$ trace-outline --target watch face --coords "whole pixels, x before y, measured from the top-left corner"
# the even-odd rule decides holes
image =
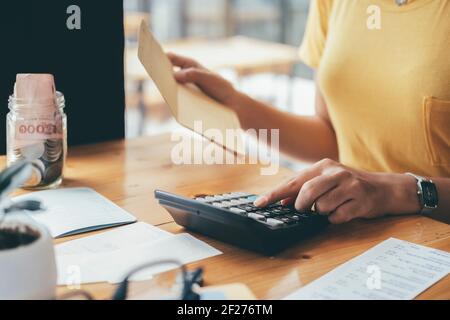
[[[438,195],[436,187],[433,183],[424,181],[423,183],[422,181],[422,188],[424,205],[429,208],[436,208],[438,205]]]

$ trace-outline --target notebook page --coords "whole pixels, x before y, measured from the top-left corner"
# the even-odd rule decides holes
[[[135,222],[136,220],[133,216],[109,200],[93,190],[88,188],[73,188],[69,189],[63,189],[40,191],[21,196],[15,197],[12,201],[31,199],[41,201],[46,210],[32,214],[32,218],[46,226],[49,230],[52,236],[56,238],[100,229]]]

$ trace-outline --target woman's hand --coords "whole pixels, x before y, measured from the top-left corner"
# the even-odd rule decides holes
[[[175,67],[179,67],[180,69],[176,71],[174,75],[177,81],[182,84],[193,83],[198,87],[206,94],[217,101],[234,109],[238,104],[238,98],[240,94],[233,86],[231,83],[219,75],[210,71],[202,66],[196,61],[189,58],[177,55],[173,53],[168,53],[167,56]]]
[[[345,223],[357,218],[374,218],[389,214],[412,214],[420,211],[420,206],[416,191],[416,183],[414,178],[400,174],[385,174],[371,173],[350,169],[334,161],[326,159],[301,172],[294,178],[261,197],[255,202],[256,206],[263,207],[281,200],[282,205],[294,204],[298,211],[311,209],[314,204],[317,213],[329,216],[330,222],[336,224]]]

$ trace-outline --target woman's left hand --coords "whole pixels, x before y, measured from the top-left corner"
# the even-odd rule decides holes
[[[394,174],[372,173],[351,169],[334,161],[326,159],[301,172],[292,179],[260,197],[254,204],[260,208],[279,201],[284,205],[294,204],[298,211],[311,209],[315,204],[315,211],[320,214],[328,215],[331,223],[338,224],[348,222],[357,218],[374,218],[390,214],[412,214],[420,211],[420,206],[416,191],[416,184],[415,179],[403,174]]]

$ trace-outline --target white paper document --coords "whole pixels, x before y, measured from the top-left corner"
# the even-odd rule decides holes
[[[163,238],[173,236],[172,234],[149,224],[139,222],[134,224],[125,226],[98,234],[70,241],[60,244],[55,247],[56,254],[58,257],[67,255],[90,254],[102,254],[116,251],[122,249],[132,248],[145,243],[150,243]]]
[[[144,263],[161,261],[169,259],[179,261],[184,264],[200,260],[221,254],[221,252],[201,241],[187,234],[173,235],[153,226],[143,223],[137,223],[100,234],[64,243],[56,246],[56,253],[59,285],[68,285],[105,282],[116,283],[121,282],[128,271]],[[131,279],[134,280],[146,280],[158,273],[172,269],[177,266],[171,265],[164,265],[144,271]]]
[[[450,253],[391,238],[383,242],[359,256],[347,262],[315,281],[287,297],[288,300],[412,300],[424,291],[449,274],[450,270]]]
[[[93,190],[88,188],[69,188],[63,189],[40,191],[16,197],[12,201],[32,199],[41,201],[45,209],[43,212],[32,213],[31,217],[48,228],[52,236],[56,238],[73,235],[136,222],[136,218],[109,200]]]

